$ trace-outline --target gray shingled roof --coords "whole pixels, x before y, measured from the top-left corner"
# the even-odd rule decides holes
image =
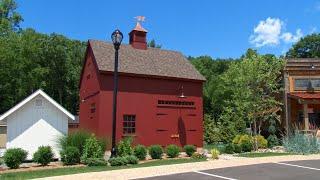
[[[119,52],[119,72],[126,73],[161,76],[170,77],[198,80],[206,80],[194,67],[181,53],[174,51],[164,50],[156,48],[149,48],[146,50],[135,49],[129,45],[121,45]],[[114,68],[114,49],[113,44],[106,42],[94,40],[88,40],[92,48],[98,67],[99,71],[106,71],[113,72]]]
[[[320,58],[293,58],[291,59],[286,59],[286,63],[285,70],[319,70],[320,66]],[[311,69],[312,64],[313,65],[315,66],[315,69]]]

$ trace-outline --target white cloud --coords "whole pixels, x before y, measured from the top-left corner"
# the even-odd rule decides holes
[[[279,44],[279,37],[280,35],[283,22],[280,19],[276,18],[272,18],[268,17],[265,21],[260,21],[258,25],[254,28],[254,34],[250,36],[250,41],[253,45],[254,43],[256,47],[259,47],[267,45],[275,45]]]
[[[268,46],[274,46],[278,45],[282,42],[287,43],[293,43],[298,41],[303,35],[301,29],[297,29],[295,34],[294,34],[290,32],[283,32],[284,27],[285,23],[278,18],[273,18],[269,17],[265,20],[260,21],[258,25],[254,28],[254,33],[250,36],[249,41],[257,47]]]
[[[294,43],[298,41],[303,35],[302,31],[300,30],[302,29],[298,29],[297,28],[296,33],[295,35],[289,32],[287,32],[283,33],[280,37],[285,43]]]

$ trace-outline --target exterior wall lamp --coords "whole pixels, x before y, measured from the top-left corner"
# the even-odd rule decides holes
[[[188,97],[184,95],[184,90],[183,92],[184,88],[183,90],[183,84],[180,89],[181,93],[178,97],[181,98],[185,98]]]

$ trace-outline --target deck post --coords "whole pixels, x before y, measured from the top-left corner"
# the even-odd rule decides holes
[[[309,130],[309,124],[308,109],[308,104],[304,103],[303,106],[304,120],[304,128],[306,131]]]

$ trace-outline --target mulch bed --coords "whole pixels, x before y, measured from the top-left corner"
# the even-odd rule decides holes
[[[86,165],[80,164],[77,165],[63,166],[64,165],[60,162],[51,162],[50,164],[46,166],[42,166],[38,164],[34,163],[24,163],[17,169],[12,169],[1,167],[0,168],[0,174],[4,173],[15,172],[36,171],[34,170],[56,169],[58,168],[73,167],[86,167]]]

